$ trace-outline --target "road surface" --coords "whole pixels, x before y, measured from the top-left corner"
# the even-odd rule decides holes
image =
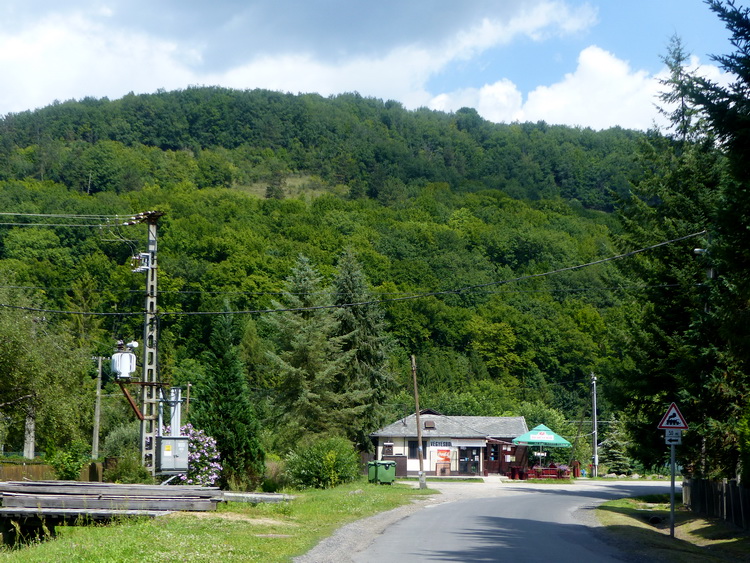
[[[359,563],[484,562],[502,561],[566,563],[632,561],[628,553],[600,540],[593,508],[605,501],[618,498],[669,492],[669,483],[662,481],[594,481],[578,480],[572,484],[561,485],[533,484],[525,482],[503,482],[490,478],[485,483],[429,482],[429,487],[439,489],[442,493],[424,501],[348,525],[304,556],[296,559],[296,563],[349,562]]]

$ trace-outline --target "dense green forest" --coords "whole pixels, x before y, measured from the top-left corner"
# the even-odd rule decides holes
[[[0,441],[9,452],[22,450],[25,419],[35,417],[38,451],[91,440],[94,356],[109,356],[116,341],[139,339],[143,332],[144,276],[134,270],[132,257],[147,250],[144,225],[124,225],[133,213],[159,209],[159,375],[164,384],[191,386],[195,423],[208,427],[226,389],[238,389],[223,417],[238,411],[255,438],[250,451],[282,454],[307,439],[339,434],[367,450],[369,432],[413,409],[409,355],[418,358],[421,404],[449,415],[525,415],[530,423],[546,422],[576,442],[575,455],[588,462],[590,421],[590,374],[598,375],[600,414],[635,464],[660,466],[668,452],[655,426],[671,400],[679,402],[692,427],[680,452],[686,469],[699,474],[738,475],[748,426],[747,389],[747,234],[744,112],[733,94],[685,72],[687,57],[677,40],[665,59],[674,73],[664,84],[663,102],[684,101],[670,131],[591,130],[536,123],[492,124],[468,108],[452,113],[404,109],[399,103],[346,94],[330,97],[204,87],[121,98],[70,101],[0,118],[0,413]],[[133,418],[111,382],[103,411],[102,437],[116,433]],[[747,24],[747,12],[712,5],[724,21]],[[730,70],[746,70],[747,56],[720,61]],[[734,99],[729,119],[721,95]]]

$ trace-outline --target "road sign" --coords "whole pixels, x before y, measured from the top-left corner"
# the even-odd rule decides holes
[[[688,429],[688,425],[676,404],[672,403],[658,425],[658,429],[671,429],[686,430]]]
[[[666,435],[665,438],[665,443],[668,445],[681,445],[682,443],[682,438],[681,434],[674,436]]]

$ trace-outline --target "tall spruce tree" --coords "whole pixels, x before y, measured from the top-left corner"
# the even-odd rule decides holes
[[[366,276],[353,252],[345,251],[338,261],[338,273],[333,284],[333,302],[340,307],[337,311],[338,325],[337,335],[343,337],[342,350],[349,353],[349,360],[337,378],[337,386],[348,391],[351,407],[347,413],[351,418],[347,425],[347,435],[363,451],[370,450],[372,443],[368,434],[379,428],[385,421],[385,400],[393,386],[393,377],[389,364],[389,356],[395,344],[387,331],[383,313],[369,289]]]
[[[331,304],[330,292],[324,287],[322,278],[305,256],[300,256],[287,280],[282,303],[273,303],[279,312],[266,315],[265,320],[273,330],[275,349],[267,353],[275,390],[275,416],[274,446],[281,451],[294,448],[298,443],[307,439],[329,435],[346,435],[351,421],[350,410],[360,408],[354,401],[355,392],[340,388],[338,384],[352,353],[343,351],[344,336],[338,335],[340,323]]]
[[[693,102],[686,96],[693,76],[684,68],[689,58],[678,39],[673,38],[665,61],[671,72],[661,99],[673,124],[668,133],[650,132],[638,153],[645,173],[641,181],[633,187],[632,196],[620,205],[619,213],[625,228],[626,248],[631,249],[706,231],[707,236],[679,241],[639,256],[626,263],[646,284],[637,297],[641,304],[639,316],[632,319],[628,340],[623,344],[635,360],[630,373],[622,373],[617,380],[608,383],[609,396],[624,413],[631,433],[640,447],[638,453],[645,466],[655,465],[667,453],[654,426],[671,401],[678,401],[695,431],[686,436],[685,445],[679,450],[683,465],[692,473],[723,475],[731,472],[732,462],[725,457],[732,454],[726,443],[727,435],[725,424],[728,397],[719,383],[727,367],[726,359],[719,354],[721,346],[707,288],[705,259],[694,254],[693,249],[708,242],[710,234],[715,231],[716,211],[724,183],[723,159]]]
[[[740,449],[750,455],[750,446],[738,436],[738,426],[746,427],[750,416],[750,375],[750,270],[750,129],[750,7],[737,7],[734,1],[708,0],[707,4],[725,24],[731,35],[731,42],[735,49],[733,53],[711,57],[735,79],[726,87],[705,78],[696,77],[692,82],[691,99],[706,115],[711,130],[718,138],[730,162],[731,180],[727,182],[718,209],[715,236],[709,249],[711,264],[718,274],[711,286],[711,305],[721,342],[720,353],[724,366],[709,383],[711,387],[722,391],[725,399],[724,416],[715,422],[724,433],[723,450],[732,453],[726,456],[728,464],[734,461],[736,473],[744,472],[746,478],[750,478],[750,467],[740,467],[738,456]]]
[[[226,487],[254,488],[263,476],[265,455],[259,440],[260,427],[251,401],[247,382],[238,350],[238,330],[236,317],[226,314],[214,319],[209,350],[205,355],[206,373],[202,386],[198,389],[196,405],[191,417],[192,424],[216,439],[222,465],[221,486]]]

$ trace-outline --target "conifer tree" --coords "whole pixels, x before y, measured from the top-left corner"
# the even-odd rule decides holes
[[[632,249],[705,231],[705,236],[676,242],[626,263],[647,285],[638,295],[641,306],[637,316],[631,318],[628,341],[623,345],[633,355],[632,373],[618,373],[619,377],[607,385],[608,395],[627,415],[629,429],[639,446],[639,455],[645,465],[652,465],[667,453],[653,426],[672,400],[691,416],[691,431],[680,450],[681,462],[692,474],[725,473],[731,464],[721,459],[726,452],[724,418],[728,402],[721,385],[715,385],[727,368],[726,358],[721,357],[716,318],[711,311],[705,258],[695,255],[693,249],[707,244],[716,228],[716,211],[724,186],[724,158],[715,146],[714,137],[706,128],[699,109],[688,96],[694,76],[685,67],[689,58],[678,38],[673,38],[664,61],[670,69],[670,78],[661,83],[667,88],[660,97],[672,122],[668,132],[651,131],[642,144],[638,156],[646,174],[633,188],[631,197],[618,207],[628,248]],[[707,461],[706,452],[711,452],[713,459]]]
[[[263,476],[265,455],[261,447],[259,438],[260,426],[251,402],[247,382],[238,351],[236,318],[228,314],[217,317],[213,324],[209,351],[205,355],[207,370],[202,387],[198,391],[195,409],[191,417],[194,426],[203,430],[215,439],[221,456],[222,474],[220,482],[222,486],[254,488]]]
[[[333,303],[341,307],[336,311],[339,322],[337,334],[343,337],[342,350],[350,353],[349,360],[338,378],[337,386],[341,389],[346,389],[351,406],[347,413],[351,418],[347,425],[347,435],[364,451],[371,447],[369,433],[379,428],[385,421],[384,402],[393,386],[393,377],[389,365],[389,356],[394,344],[386,328],[384,314],[377,304],[373,302],[375,298],[368,288],[367,278],[353,252],[345,251],[338,261],[338,273],[333,284]]]
[[[626,432],[621,423],[615,419],[611,417],[606,439],[601,442],[602,456],[601,461],[606,466],[609,473],[614,473],[619,475],[631,473],[632,469],[631,461],[627,454],[628,442],[628,437]]]
[[[266,315],[265,320],[273,328],[275,349],[267,353],[275,389],[276,420],[274,438],[278,449],[291,449],[303,439],[333,434],[346,435],[348,418],[344,413],[351,408],[349,393],[337,385],[352,354],[342,350],[344,337],[337,336],[340,324],[331,305],[330,294],[323,285],[322,278],[305,256],[300,256],[287,280],[282,303],[273,303],[281,312]]]
[[[730,164],[731,179],[726,182],[718,207],[715,233],[707,254],[708,263],[718,274],[710,285],[711,314],[716,324],[716,332],[720,340],[715,353],[721,360],[720,367],[705,384],[720,409],[711,426],[721,438],[719,453],[730,468],[729,477],[749,470],[740,466],[739,449],[743,446],[739,431],[750,419],[750,344],[750,226],[750,161],[750,97],[750,7],[737,7],[734,1],[708,0],[708,5],[725,24],[731,35],[731,42],[735,49],[733,53],[711,57],[735,79],[727,87],[697,76],[692,82],[691,99],[705,113],[707,123],[720,142]]]

